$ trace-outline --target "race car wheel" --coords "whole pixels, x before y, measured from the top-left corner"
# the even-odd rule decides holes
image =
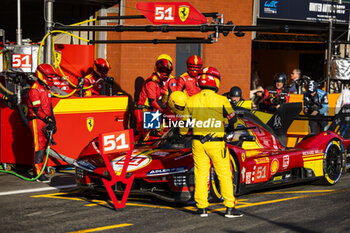
[[[55,172],[55,168],[53,167],[46,167],[46,173],[49,175],[53,175]]]
[[[341,176],[343,168],[342,161],[343,147],[340,141],[331,140],[328,144],[325,151],[324,156],[323,162],[324,180],[326,184],[328,184],[332,185],[337,183]]]
[[[210,201],[213,202],[222,202],[223,198],[220,191],[220,187],[219,180],[213,166],[212,165],[210,172],[210,197],[211,197]],[[232,179],[234,191],[235,195],[238,189],[239,180],[239,176],[240,172],[237,158],[233,155],[234,156],[230,156],[232,173]]]
[[[3,170],[8,171],[14,170],[13,169],[13,165],[12,164],[4,163],[2,164]]]

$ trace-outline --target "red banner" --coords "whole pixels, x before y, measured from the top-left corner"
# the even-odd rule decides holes
[[[200,12],[189,3],[185,2],[139,2],[136,6],[138,10],[140,10],[144,16],[145,16],[154,24],[169,24],[177,25],[200,24],[206,24],[207,20]]]

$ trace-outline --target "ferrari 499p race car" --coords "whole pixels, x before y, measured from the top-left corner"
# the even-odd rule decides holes
[[[226,141],[230,154],[234,191],[236,195],[271,186],[293,183],[310,180],[320,179],[331,185],[338,182],[345,167],[346,161],[345,152],[350,140],[346,140],[335,132],[329,131],[322,132],[316,135],[308,135],[293,148],[286,148],[286,133],[295,116],[299,114],[301,107],[301,103],[284,104],[271,118],[266,125],[247,109],[235,109],[238,117],[236,130],[228,134]],[[194,166],[191,147],[192,137],[188,135],[182,143],[173,140],[176,130],[174,127],[151,145],[135,145],[126,174],[134,174],[134,180],[130,194],[136,193],[151,194],[165,201],[185,203],[193,202],[193,193],[195,188],[194,177]],[[99,139],[93,139],[82,152],[78,161],[88,165],[89,169],[76,168],[76,179],[79,186],[94,188],[103,185],[101,178],[108,179],[109,174],[99,152]],[[212,166],[208,180],[208,189],[210,201],[218,201],[222,200],[218,179]],[[117,175],[123,167],[126,152],[109,155],[110,162]],[[125,185],[117,183],[114,188],[115,192],[123,192]]]

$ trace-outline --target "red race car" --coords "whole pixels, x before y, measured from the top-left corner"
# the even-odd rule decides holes
[[[276,185],[287,184],[310,180],[320,179],[331,185],[338,182],[346,166],[346,150],[349,144],[350,140],[344,138],[332,131],[323,132],[316,135],[309,135],[293,148],[286,148],[286,133],[295,116],[299,114],[301,107],[300,103],[284,104],[273,116],[266,125],[247,109],[236,109],[238,120],[235,131],[227,134],[227,146],[230,152],[234,189],[236,195]],[[193,202],[193,192],[195,188],[194,177],[194,167],[191,148],[192,136],[187,136],[183,142],[173,141],[177,128],[172,128],[152,145],[135,145],[127,171],[129,175],[134,174],[135,178],[130,193],[138,193],[151,194],[163,200],[173,202]],[[76,181],[82,187],[89,187],[93,188],[103,185],[101,178],[108,179],[109,175],[99,151],[99,142],[96,138],[84,149],[79,157],[78,162],[81,166],[76,168]],[[212,166],[208,182],[209,197],[213,201],[219,201],[221,197],[219,183],[213,167]],[[118,176],[124,163],[125,152],[109,155],[112,166]],[[125,185],[117,183],[115,187],[115,192],[123,192]]]

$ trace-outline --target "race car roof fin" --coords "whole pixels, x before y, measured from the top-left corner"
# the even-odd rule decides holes
[[[302,109],[302,104],[303,103],[300,102],[296,103],[286,103],[281,105],[281,106],[274,114],[267,123],[267,125],[271,127],[276,135],[277,135],[279,142],[284,146],[286,146],[287,142],[287,132],[295,117],[298,116]]]

